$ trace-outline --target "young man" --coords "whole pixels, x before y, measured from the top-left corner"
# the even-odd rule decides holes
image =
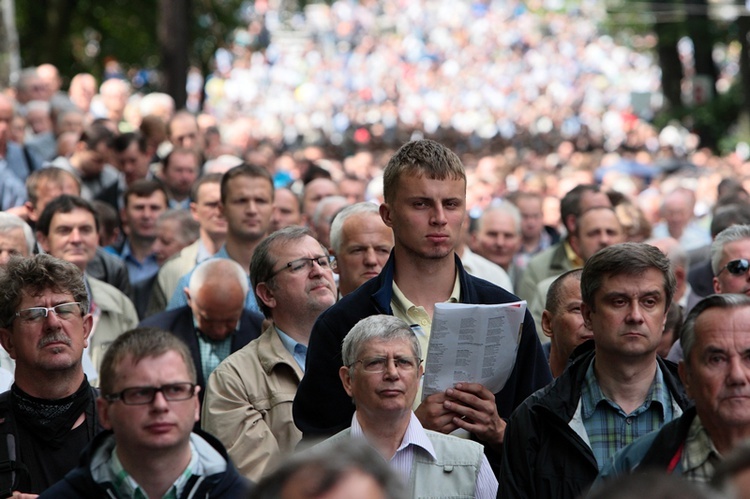
[[[337,367],[341,365],[340,343],[354,324],[369,315],[388,314],[419,326],[422,349],[426,351],[435,303],[449,301],[467,303],[500,303],[517,301],[517,297],[500,288],[466,273],[455,253],[465,215],[466,175],[460,160],[454,153],[434,141],[420,140],[405,144],[391,159],[385,169],[384,180],[385,203],[379,208],[383,222],[393,230],[395,246],[388,262],[379,276],[368,281],[321,315],[311,333],[306,372],[299,388],[294,406],[295,425],[307,436],[327,436],[346,428],[351,422],[354,407],[339,381]],[[448,433],[460,428],[469,432],[484,445],[491,462],[499,463],[497,451],[502,448],[505,423],[501,418],[506,417],[529,395],[552,380],[531,317],[527,313],[513,370],[504,388],[495,395],[479,383],[465,383],[427,398],[416,408],[416,414],[425,428]]]
[[[195,367],[186,345],[172,334],[156,329],[141,328],[129,331],[118,338],[107,351],[102,364],[101,397],[96,400],[102,426],[108,431],[100,433],[82,458],[82,463],[42,496],[51,498],[68,497],[172,497],[176,498],[205,497],[234,499],[248,495],[248,484],[238,474],[220,443],[208,434],[192,430],[200,411]]]

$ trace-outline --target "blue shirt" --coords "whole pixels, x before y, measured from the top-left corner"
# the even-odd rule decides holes
[[[293,357],[304,373],[308,347],[298,342],[282,331],[277,327],[275,327],[282,343],[287,350]]]
[[[187,305],[187,299],[184,292],[184,288],[189,287],[190,278],[194,269],[181,277],[175,290],[165,310],[173,310]],[[254,312],[261,313],[256,301],[254,293],[252,290],[252,284],[248,275],[248,292],[245,301],[245,309]],[[231,259],[226,250],[224,244],[212,258],[220,258]]]
[[[159,269],[159,265],[153,253],[147,256],[143,262],[138,261],[132,253],[132,251],[128,241],[126,241],[119,256],[122,258],[128,270],[129,279],[131,284],[132,285],[143,280],[150,278],[157,274]]]

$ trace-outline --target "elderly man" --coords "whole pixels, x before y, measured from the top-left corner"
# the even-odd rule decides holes
[[[412,410],[423,372],[420,344],[415,334],[405,322],[395,317],[386,315],[373,315],[358,322],[346,336],[342,345],[343,366],[338,371],[344,389],[353,401],[356,409],[352,418],[351,427],[330,438],[323,446],[347,438],[362,438],[368,441],[401,476],[410,488],[412,497],[460,497],[495,498],[497,493],[497,482],[480,444],[437,432],[425,430]]]
[[[518,298],[505,290],[466,273],[455,251],[462,232],[466,209],[466,178],[464,166],[454,153],[431,139],[406,143],[389,161],[384,174],[385,203],[379,207],[384,223],[393,230],[395,244],[389,260],[379,275],[363,284],[321,315],[312,331],[306,372],[298,391],[294,406],[295,423],[308,436],[328,436],[345,428],[351,423],[352,404],[338,381],[337,365],[341,365],[340,343],[357,321],[372,315],[388,313],[420,327],[419,339],[425,351],[428,344],[435,302],[455,302],[485,304],[515,302]],[[505,427],[503,419],[532,392],[546,385],[551,378],[531,317],[527,314],[520,334],[517,360],[503,389],[495,394],[479,383],[467,383],[426,397],[415,411],[424,427],[445,433],[460,429],[471,434],[483,444],[491,462],[498,463]]]
[[[652,233],[655,238],[673,237],[678,240],[686,251],[698,248],[711,242],[711,238],[708,230],[698,224],[694,214],[696,200],[695,191],[685,188],[677,188],[664,196],[660,209],[660,214],[664,221],[654,225]]]
[[[62,195],[47,204],[37,224],[37,239],[40,246],[46,253],[74,264],[83,272],[96,253],[98,241],[98,222],[95,211],[91,204],[82,198],[66,195]],[[138,322],[137,314],[131,301],[125,294],[113,286],[85,274],[84,278],[91,302],[90,308],[85,312],[94,314],[96,318],[88,351],[97,370],[104,352],[112,341],[124,331],[134,328]]]
[[[17,256],[27,257],[33,254],[36,242],[32,228],[18,216],[8,213],[0,212],[0,265],[6,265],[12,256]]]
[[[185,292],[188,298],[188,305],[177,309],[154,315],[144,320],[139,326],[154,327],[171,331],[187,344],[198,372],[198,385],[204,388],[209,376],[218,365],[232,353],[238,350],[260,335],[263,318],[259,314],[244,310],[245,295],[248,291],[247,277],[240,265],[230,259],[212,259],[199,264],[191,276],[188,288]]]
[[[223,447],[213,436],[192,429],[200,411],[195,367],[187,347],[169,332],[152,329],[135,329],[121,336],[108,351],[103,361],[101,396],[97,401],[100,421],[107,431],[97,436],[81,459],[81,464],[41,496],[53,499],[61,497],[171,497],[175,498],[204,497],[233,499],[247,496],[249,487],[233,466]]]
[[[394,244],[392,230],[384,224],[379,214],[378,206],[372,203],[362,202],[345,208],[337,214],[331,225],[331,253],[336,259],[334,263],[334,270],[339,276],[339,295],[344,296],[352,292],[365,282],[379,274],[387,261]]]
[[[475,229],[471,233],[471,241],[470,246],[474,252],[501,267],[509,276],[513,286],[517,286],[520,275],[514,264],[514,259],[521,246],[521,215],[518,209],[513,204],[505,203],[487,208],[478,219]]]
[[[547,293],[545,308],[542,315],[541,326],[543,332],[551,341],[544,346],[549,349],[549,362],[552,375],[556,378],[561,375],[565,368],[571,355],[577,346],[594,337],[591,331],[586,326],[581,311],[581,279],[582,269],[576,269],[564,273],[552,282]]]
[[[515,412],[508,423],[499,485],[505,498],[547,497],[576,498],[588,488],[609,458],[619,449],[681,415],[688,402],[671,364],[664,363],[657,355],[668,308],[674,295],[675,281],[668,258],[655,247],[640,243],[622,243],[601,250],[587,260],[581,276],[582,315],[595,340],[594,349],[578,356],[552,384],[528,398]]]
[[[750,437],[750,370],[747,359],[750,348],[750,337],[747,333],[747,325],[750,320],[750,298],[741,294],[711,295],[697,304],[690,312],[682,329],[682,336],[685,358],[679,365],[680,376],[695,405],[679,418],[655,432],[638,440],[618,453],[602,472],[600,478],[633,471],[637,468],[655,468],[678,474],[691,481],[709,482],[718,464],[734,449]]]
[[[261,336],[219,365],[209,379],[203,412],[203,428],[223,441],[241,473],[252,480],[258,480],[268,468],[293,451],[302,436],[292,420],[292,404],[299,382],[303,375],[310,332],[318,316],[336,301],[336,291],[327,251],[312,236],[309,230],[299,227],[288,227],[274,233],[259,244],[251,262],[250,273],[256,297],[265,315],[272,323]]]
[[[326,248],[330,248],[331,244],[330,238],[331,224],[336,214],[350,204],[344,196],[329,196],[324,198],[318,203],[311,221],[309,225],[319,242]]]
[[[178,147],[170,152],[163,160],[163,165],[160,176],[169,195],[169,208],[183,208],[188,209],[190,206],[190,197],[191,187],[198,177],[200,172],[201,163],[201,159],[198,152],[193,149]]]
[[[88,383],[82,367],[82,358],[94,320],[89,313],[89,301],[80,268],[45,254],[32,257],[11,259],[0,275],[0,342],[16,362],[15,381],[10,391],[0,395],[0,477],[3,494],[15,491],[38,494],[63,477],[74,465],[71,456],[78,455],[99,430],[96,414],[96,392]]]

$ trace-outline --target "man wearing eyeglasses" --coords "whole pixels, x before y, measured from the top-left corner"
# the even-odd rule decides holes
[[[368,441],[402,478],[409,488],[409,497],[459,497],[496,498],[498,484],[480,444],[437,432],[425,430],[412,410],[423,371],[420,345],[417,337],[408,325],[399,318],[387,315],[374,315],[359,321],[346,336],[341,347],[343,363],[339,370],[339,376],[346,392],[352,399],[356,409],[351,420],[351,426],[321,444],[327,446],[344,439],[359,438]]]
[[[288,227],[272,233],[256,247],[250,266],[250,276],[256,298],[266,318],[273,322],[260,337],[229,357],[216,368],[208,380],[202,416],[203,428],[221,439],[240,472],[246,477],[256,482],[269,467],[293,451],[302,436],[292,420],[292,403],[299,383],[304,374],[309,336],[318,315],[336,302],[336,289],[328,253],[307,228]]]
[[[750,225],[732,225],[717,234],[711,246],[711,264],[713,272],[713,289],[716,294],[725,294],[729,293],[750,295]],[[674,344],[668,355],[667,359],[676,363],[684,359],[681,341],[679,338]]]
[[[102,425],[107,431],[100,433],[82,456],[80,465],[67,474],[64,479],[45,492],[41,497],[57,498],[61,497],[172,498],[203,497],[234,499],[247,496],[248,484],[236,471],[221,444],[212,436],[200,431],[193,432],[193,426],[199,415],[198,391],[195,368],[189,350],[183,342],[168,332],[150,328],[139,328],[122,334],[105,353],[101,371],[101,396],[97,401],[98,413]]]
[[[0,275],[0,341],[16,364],[15,381],[10,390],[0,395],[0,496],[5,497],[14,491],[37,495],[63,477],[76,464],[74,459],[100,429],[96,414],[96,392],[89,384],[82,368],[82,356],[91,331],[93,319],[88,312],[89,301],[80,270],[73,264],[44,254],[26,258],[12,257]]]

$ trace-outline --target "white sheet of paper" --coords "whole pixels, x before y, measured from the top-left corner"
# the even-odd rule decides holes
[[[494,393],[500,392],[512,372],[515,361],[526,309],[526,301],[510,303],[486,305],[454,303],[439,303],[435,305],[424,374],[422,399],[434,393],[443,391],[459,382],[473,382],[480,383]]]

